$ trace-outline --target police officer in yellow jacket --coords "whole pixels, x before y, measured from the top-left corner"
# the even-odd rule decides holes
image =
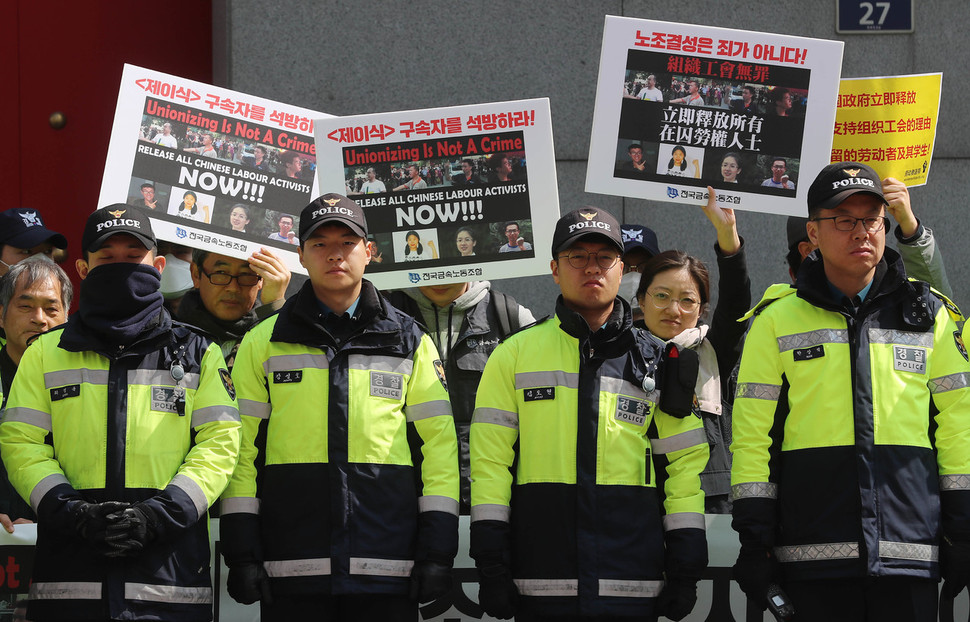
[[[309,273],[310,281],[273,316],[249,331],[239,349],[232,372],[239,394],[244,433],[240,461],[222,501],[221,533],[229,569],[228,593],[241,603],[260,601],[263,622],[311,619],[367,621],[417,620],[417,604],[441,596],[450,588],[452,562],[457,551],[458,493],[457,440],[441,366],[432,342],[410,318],[386,303],[375,287],[361,277],[370,260],[364,211],[347,197],[327,193],[306,206],[300,217],[300,260]]]
[[[155,256],[155,240],[148,217],[134,208],[120,204],[97,210],[88,218],[83,235],[84,257],[76,262],[81,281],[79,310],[66,324],[40,336],[25,353],[15,377],[0,430],[0,449],[12,483],[37,512],[38,532],[28,614],[31,620],[179,620],[205,622],[213,617],[207,510],[226,486],[238,455],[241,428],[232,385],[219,347],[187,326],[171,322],[159,290],[164,258]]]
[[[621,229],[613,217],[599,208],[582,208],[560,218],[553,239],[552,275],[561,290],[554,317],[509,337],[493,352],[484,370],[471,429],[471,550],[480,574],[480,604],[494,617],[522,620],[653,619],[659,614],[678,620],[690,613],[696,599],[696,583],[707,562],[703,497],[699,476],[708,461],[708,444],[701,420],[690,412],[692,384],[676,417],[658,408],[657,372],[664,345],[645,331],[633,328],[630,306],[617,295],[623,270]]]
[[[966,585],[970,574],[970,367],[951,310],[924,282],[907,280],[898,254],[886,247],[886,205],[879,176],[865,164],[842,162],[824,167],[808,191],[808,237],[819,247],[800,267],[795,286],[773,286],[758,307],[743,350],[734,410],[732,490],[735,499],[733,524],[742,542],[735,574],[742,589],[763,608],[769,585],[780,582],[800,620],[936,620],[938,578],[945,578],[944,591],[954,595]]]

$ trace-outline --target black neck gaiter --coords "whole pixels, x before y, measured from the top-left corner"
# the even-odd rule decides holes
[[[160,290],[162,274],[152,266],[123,262],[99,265],[90,271],[81,283],[79,314],[83,322],[89,329],[103,338],[110,346],[129,345],[140,335],[158,322],[164,299]]]

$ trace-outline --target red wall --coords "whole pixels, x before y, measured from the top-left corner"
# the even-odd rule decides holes
[[[3,138],[0,150],[0,210],[18,206],[39,208],[48,228],[64,233],[69,241],[70,265],[63,266],[74,279],[76,275],[72,261],[78,257],[81,234],[87,214],[96,208],[123,65],[129,63],[211,84],[212,78],[212,11],[210,0],[172,0],[162,3],[133,0],[99,0],[95,2],[10,0],[0,3],[0,134]],[[63,129],[52,129],[48,118],[57,110],[67,117]]]

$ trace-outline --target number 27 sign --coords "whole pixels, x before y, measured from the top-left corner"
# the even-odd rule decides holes
[[[837,21],[836,32],[842,34],[856,34],[869,33],[873,34],[904,33],[914,32],[914,0],[837,0]]]

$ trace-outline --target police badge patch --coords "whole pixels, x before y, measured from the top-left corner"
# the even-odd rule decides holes
[[[219,371],[220,377],[225,388],[230,398],[230,399],[236,400],[236,393],[232,379],[230,374],[227,369],[220,368]]]
[[[447,381],[445,376],[445,372],[443,364],[440,359],[436,359],[433,364],[436,372],[438,376],[439,380],[446,391],[448,390]]]
[[[956,346],[958,350],[964,358],[966,360],[970,361],[970,357],[968,357],[968,352],[966,348],[963,340],[960,331],[954,331],[953,334]]]

